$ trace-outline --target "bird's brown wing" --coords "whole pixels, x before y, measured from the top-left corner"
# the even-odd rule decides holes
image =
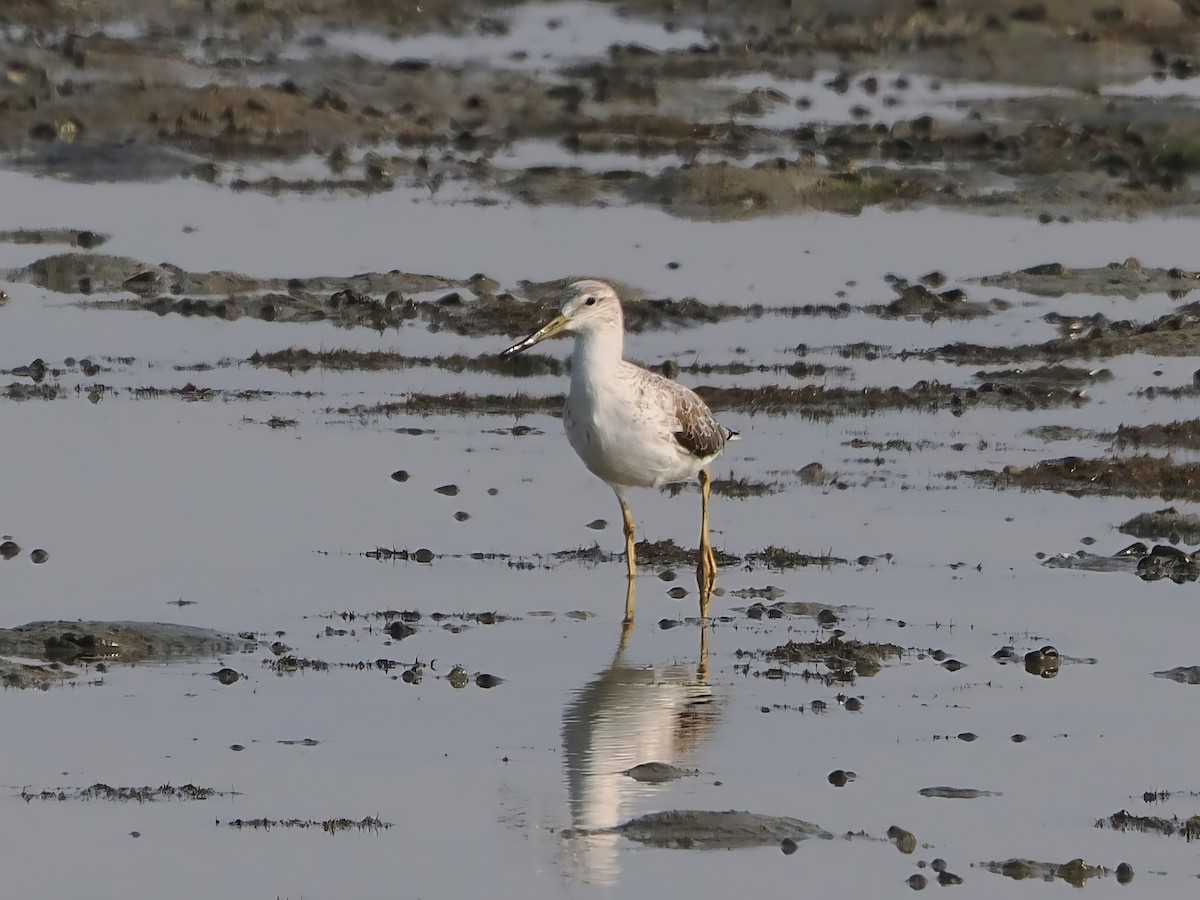
[[[676,417],[679,427],[674,433],[675,440],[689,453],[698,458],[705,458],[717,455],[725,446],[729,432],[717,423],[708,407],[692,392],[685,389],[677,392]]]

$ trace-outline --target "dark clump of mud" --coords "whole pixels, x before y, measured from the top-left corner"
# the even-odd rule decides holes
[[[9,656],[69,661],[101,658],[123,662],[134,662],[154,659],[191,658],[241,652],[254,649],[257,642],[204,628],[166,623],[49,621],[31,623],[14,629],[0,629],[0,657]]]
[[[344,349],[314,351],[289,347],[288,349],[266,353],[255,352],[247,361],[253,365],[274,368],[289,372],[318,368],[335,371],[374,371],[416,368],[434,368],[455,373],[468,372],[480,372],[518,377],[532,377],[546,375],[562,375],[567,369],[563,361],[550,356],[535,354],[522,354],[514,358],[502,360],[494,355],[474,356],[455,354],[434,357],[405,355],[386,351],[363,351]]]
[[[53,685],[68,683],[77,677],[77,673],[64,668],[61,663],[52,663],[48,665],[29,664],[0,659],[0,683],[4,688],[48,690]]]
[[[828,833],[812,823],[789,817],[770,816],[741,811],[712,811],[672,810],[638,817],[618,826],[616,830],[630,840],[656,847],[675,849],[733,849],[760,846],[775,846],[785,839],[797,841],[810,837],[829,837]]]
[[[88,250],[97,247],[109,240],[109,235],[101,234],[88,230],[64,229],[52,229],[21,229],[0,231],[0,243],[27,244],[61,244],[81,247]]]
[[[864,307],[865,312],[885,318],[919,318],[931,322],[941,319],[973,319],[991,315],[993,311],[989,305],[970,300],[962,289],[934,290],[922,282],[911,283],[906,279],[893,275],[886,278],[898,297],[886,304],[874,304]]]
[[[753,568],[758,567],[781,570],[813,566],[845,565],[848,560],[827,555],[815,555],[773,546],[749,552],[740,556],[722,549],[713,548],[718,567],[728,567],[741,564]],[[671,539],[652,541],[645,539],[635,544],[637,564],[649,567],[680,567],[696,564],[696,550],[682,547]],[[598,545],[558,551],[552,557],[557,562],[574,562],[594,565],[622,560],[625,553],[605,550]]]
[[[1073,385],[1060,384],[1030,388],[1018,383],[986,382],[978,386],[962,387],[934,381],[920,381],[908,388],[898,386],[854,388],[818,385],[806,385],[801,387],[763,386],[751,388],[700,386],[695,390],[714,411],[737,410],[745,414],[796,415],[815,420],[826,420],[845,415],[867,415],[878,412],[911,410],[916,412],[935,413],[944,410],[956,415],[979,406],[1006,409],[1035,409],[1087,402],[1086,395]]]
[[[1200,418],[1183,421],[1176,421],[1164,424],[1151,424],[1139,426],[1120,425],[1113,436],[1115,443],[1121,447],[1128,446],[1138,448],[1145,446],[1194,449],[1200,448]]]
[[[1138,514],[1120,525],[1119,530],[1123,533],[1147,540],[1157,540],[1165,538],[1172,543],[1200,544],[1200,515],[1181,512],[1173,506],[1152,512]]]
[[[963,788],[947,786],[936,786],[919,789],[918,793],[924,797],[944,799],[974,799],[998,796],[1002,796],[1001,792],[992,791],[973,788]]]
[[[835,635],[826,640],[808,641],[790,641],[766,652],[766,658],[789,665],[804,664],[820,664],[828,670],[828,675],[822,677],[832,682],[851,683],[858,677],[869,677],[878,673],[884,664],[903,655],[903,648],[895,644],[875,642],[862,642],[855,639],[845,640]]]
[[[1175,267],[1163,268],[1144,266],[1136,259],[1131,258],[1121,262],[1114,262],[1102,267],[1070,268],[1059,263],[1045,263],[1017,271],[979,278],[979,284],[1018,290],[1024,293],[1050,297],[1058,297],[1076,293],[1103,296],[1121,296],[1131,300],[1147,293],[1186,292],[1196,285],[1200,274]]]
[[[655,784],[669,782],[680,778],[699,775],[699,771],[694,769],[684,769],[664,762],[650,762],[640,764],[626,770],[622,773],[638,782]]]
[[[1169,670],[1157,671],[1151,674],[1155,677],[1175,681],[1179,683],[1193,685],[1200,684],[1200,666],[1193,665],[1191,666],[1180,666]]]
[[[1159,496],[1165,499],[1194,499],[1200,497],[1200,463],[1176,463],[1170,457],[1141,456],[1109,459],[1088,459],[1074,456],[1048,460],[1029,467],[1010,466],[1001,471],[983,470],[964,473],[977,481],[995,487],[1016,487],[1057,491],[1075,495]]]
[[[918,355],[932,359],[942,359],[958,363],[986,365],[1040,361],[1058,362],[1070,359],[1101,359],[1137,353],[1171,357],[1188,357],[1200,354],[1200,304],[1188,303],[1150,321],[1111,320],[1099,313],[1086,316],[1067,316],[1050,313],[1044,317],[1046,321],[1056,325],[1062,335],[1039,344],[1022,344],[1006,346],[991,346],[960,342],[925,351]]]
[[[747,499],[756,498],[779,492],[783,487],[777,483],[752,480],[744,477],[738,478],[731,475],[728,479],[712,479],[711,484],[711,491],[714,495],[734,499]]]
[[[1021,858],[1013,858],[1002,861],[993,861],[980,863],[981,867],[992,873],[1002,875],[1018,881],[1034,878],[1048,882],[1060,879],[1075,887],[1080,888],[1091,878],[1104,877],[1111,873],[1103,866],[1089,865],[1079,858],[1060,864],[1042,862]]]

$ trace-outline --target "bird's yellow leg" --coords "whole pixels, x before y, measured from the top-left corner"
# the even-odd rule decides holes
[[[622,625],[621,649],[623,649],[625,644],[632,630],[634,619],[634,614],[636,602],[636,588],[637,582],[635,578],[629,578],[627,581],[627,587],[625,611],[625,616]]]
[[[627,574],[628,578],[632,579],[636,578],[635,524],[630,508],[623,493],[618,490],[617,494],[623,517],[623,529],[626,542]]]
[[[699,476],[702,498],[702,517],[697,575],[697,582],[700,594],[701,616],[706,618],[709,599],[716,580],[717,568],[715,554],[710,543],[709,530],[709,504],[711,480],[708,468],[700,470]]]
[[[632,625],[636,600],[636,562],[635,539],[635,523],[629,506],[625,498],[623,490],[614,489],[620,504],[623,520],[623,527],[626,544],[627,572],[628,584],[626,598],[626,607],[624,623],[627,627]]]

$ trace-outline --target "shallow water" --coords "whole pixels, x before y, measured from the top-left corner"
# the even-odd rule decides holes
[[[437,369],[287,373],[244,363],[256,350],[355,348],[417,355],[497,353],[507,338],[472,339],[411,324],[389,332],[87,308],[85,300],[7,281],[0,316],[0,369],[86,356],[104,368],[96,377],[68,368],[59,401],[0,401],[0,527],[23,551],[0,565],[7,627],[45,618],[183,622],[284,641],[298,657],[364,665],[278,676],[268,649],[231,658],[82,670],[76,686],[3,693],[7,759],[0,814],[12,859],[9,890],[28,897],[77,892],[84,871],[90,896],[568,896],[754,892],[868,896],[903,890],[918,861],[943,857],[974,898],[1029,892],[977,864],[1012,857],[1134,866],[1138,896],[1181,896],[1195,874],[1194,853],[1182,839],[1094,829],[1096,820],[1118,811],[1188,818],[1194,809],[1192,688],[1152,677],[1152,671],[1195,663],[1193,587],[1044,567],[1037,555],[1124,547],[1118,524],[1167,501],[982,489],[958,472],[1108,451],[1102,436],[1048,444],[1028,430],[1044,424],[1088,429],[1192,417],[1191,402],[1131,397],[1140,387],[1191,384],[1195,360],[1135,354],[1094,362],[1114,372],[1079,404],[1030,411],[886,412],[821,421],[728,411],[720,419],[742,433],[713,471],[778,486],[760,499],[713,501],[714,545],[741,556],[772,545],[852,562],[780,571],[749,564],[722,570],[722,589],[780,588],[785,598],[839,609],[846,638],[899,643],[905,655],[850,686],[795,676],[769,679],[762,650],[827,634],[810,618],[750,619],[731,592],[713,600],[713,625],[658,623],[696,615],[694,579],[641,574],[636,628],[623,638],[624,564],[559,562],[556,551],[622,545],[615,499],[570,453],[555,415],[362,415],[338,410],[428,392],[561,393],[565,379],[458,375]],[[974,386],[979,368],[893,356],[845,359],[839,348],[859,340],[914,352],[961,340],[1001,346],[1053,338],[1047,311],[1148,320],[1178,305],[1167,296],[1038,298],[968,280],[1049,261],[1092,267],[1136,255],[1147,266],[1187,265],[1200,223],[1170,218],[1064,224],[930,209],[801,215],[721,224],[685,221],[646,208],[480,207],[401,188],[375,197],[267,197],[184,179],[155,184],[80,184],[0,170],[0,229],[72,226],[112,234],[102,251],[190,268],[285,278],[397,269],[464,278],[482,271],[519,294],[519,282],[581,273],[617,279],[648,295],[766,306],[763,316],[629,336],[626,352],[637,360],[788,365],[799,359],[845,368],[802,381],[777,373],[683,377],[688,384],[908,386],[924,378]],[[843,838],[724,853],[645,848],[606,830],[643,813],[672,809],[736,809],[806,819]],[[914,279],[937,269],[980,301],[1002,298],[1010,308],[971,322],[778,316],[771,310],[796,304],[889,303],[888,273]],[[540,5],[517,12],[509,35],[492,39],[330,37],[356,52],[468,59],[490,40],[499,66],[546,25]],[[236,794],[199,801],[25,801],[20,791],[115,785],[197,784]],[[694,543],[700,504],[693,487],[676,496],[642,490],[632,501],[644,537]],[[323,835],[318,828],[231,829],[230,819],[379,818],[391,828]],[[1052,680],[990,658],[1010,642],[1020,654],[1053,643],[1068,659]],[[683,47],[698,37],[602,14],[619,39]],[[393,643],[377,620],[330,614],[422,610],[417,634]],[[661,786],[636,783],[622,770],[652,760],[699,771]],[[64,248],[0,243],[0,269],[16,268]],[[135,395],[191,385],[217,390],[275,392],[259,399]],[[488,611],[516,620],[451,630],[428,614]],[[494,689],[450,686],[454,665],[505,679]],[[917,791],[939,785],[999,792],[972,800],[927,799]],[[432,563],[368,559],[375,548],[434,551]],[[915,833],[919,850],[906,858],[884,839],[891,824]],[[943,87],[934,104],[1008,96]],[[821,485],[802,484],[796,470],[818,461],[826,472]],[[226,664],[248,676],[227,687],[208,676]],[[523,64],[553,67],[564,61],[535,48]],[[1089,883],[1088,895],[1121,891],[1112,875]],[[569,58],[605,52],[598,44],[567,44]],[[416,661],[428,665],[419,685],[398,678]],[[967,665],[951,672],[928,654],[936,649]],[[842,789],[826,780],[834,768],[858,774]],[[1152,789],[1180,793],[1151,807],[1141,797]],[[861,713],[842,708],[839,693],[863,699]],[[849,445],[909,441],[912,450]]]

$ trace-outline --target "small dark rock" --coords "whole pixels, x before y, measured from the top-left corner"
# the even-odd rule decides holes
[[[242,678],[241,674],[231,668],[225,667],[212,674],[222,685],[232,685]]]
[[[20,554],[21,547],[11,540],[6,540],[0,544],[0,558],[7,560],[11,559]]]
[[[393,621],[388,628],[388,633],[392,640],[399,641],[416,634],[416,629],[408,625],[401,621]]]
[[[907,885],[912,889],[918,891],[926,889],[927,884],[927,880],[925,876],[919,873],[915,873],[906,880]]]
[[[409,473],[404,470],[397,470],[390,475],[391,479],[399,483],[405,483],[409,478]]]
[[[34,564],[42,564],[48,561],[49,555],[47,551],[39,548],[31,551],[30,558]]]
[[[782,852],[786,855],[794,854],[798,848],[796,841],[791,838],[784,838],[781,842],[780,847]]]
[[[480,673],[475,676],[475,682],[478,687],[485,689],[490,689],[503,683],[504,679],[500,677],[486,673]]]
[[[447,496],[457,496],[459,492],[458,486],[453,484],[448,484],[435,488],[435,492]]]

